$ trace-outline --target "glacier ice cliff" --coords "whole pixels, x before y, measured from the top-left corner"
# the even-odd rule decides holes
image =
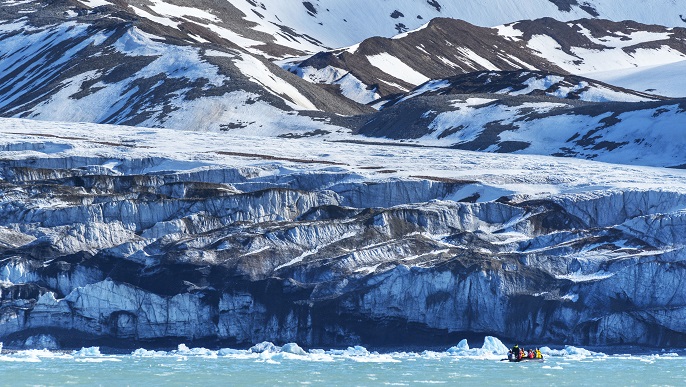
[[[468,334],[488,334],[525,341],[590,345],[635,344],[657,346],[686,346],[686,254],[686,192],[679,189],[603,189],[553,194],[539,199],[509,194],[490,201],[468,193],[474,181],[399,177],[373,180],[342,168],[304,169],[282,168],[268,164],[238,167],[207,166],[200,162],[170,160],[163,157],[118,158],[63,154],[68,145],[44,143],[39,148],[17,143],[6,152],[28,152],[29,156],[0,159],[0,341],[16,346],[76,347],[93,343],[122,347],[166,345],[180,342],[246,346],[265,341],[310,346],[448,344]]]

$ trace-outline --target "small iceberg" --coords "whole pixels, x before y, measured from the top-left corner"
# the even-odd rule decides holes
[[[253,353],[263,353],[267,352],[268,353],[272,352],[274,353],[278,352],[282,349],[270,342],[263,342],[255,345],[250,348],[249,348],[248,352]]]
[[[298,345],[299,344],[293,343],[286,343],[281,349],[282,352],[287,353],[303,356],[307,356],[307,352]]]
[[[213,351],[202,347],[194,348],[190,348],[185,344],[182,343],[177,346],[177,350],[172,352],[173,354],[183,356],[211,357],[216,357],[217,355],[216,351]]]
[[[563,349],[557,350],[552,349],[546,346],[540,348],[541,353],[548,356],[571,357],[582,357],[603,356],[607,356],[606,354],[598,352],[589,351],[589,350],[568,345],[566,345]]]
[[[165,351],[147,350],[143,348],[139,348],[132,352],[131,355],[133,357],[163,357],[167,355],[167,352]]]
[[[449,348],[446,352],[454,356],[473,357],[487,358],[500,357],[504,355],[507,355],[508,349],[499,339],[491,336],[485,336],[483,347],[471,349],[466,339],[461,340],[456,346]]]
[[[103,355],[100,352],[99,347],[90,347],[86,348],[84,347],[80,349],[80,350],[72,352],[72,356],[76,358],[77,357],[99,357]]]

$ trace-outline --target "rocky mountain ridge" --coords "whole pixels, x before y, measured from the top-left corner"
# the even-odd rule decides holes
[[[587,78],[571,75],[561,75],[549,72],[525,70],[517,71],[487,71],[473,72],[443,79],[436,79],[421,85],[407,93],[392,95],[374,101],[373,105],[378,111],[419,96],[445,95],[496,94],[518,96],[522,95],[531,96],[554,97],[566,100],[577,100],[589,102],[641,102],[667,100],[671,98],[620,88]]]
[[[642,23],[676,27],[686,27],[686,6],[671,0],[653,0],[650,7],[645,7],[641,0],[627,0],[621,3],[611,0],[468,0],[452,1],[430,0],[400,0],[392,2],[382,1],[372,2],[357,0],[349,0],[343,3],[335,0],[285,1],[269,0],[237,0],[225,2],[191,2],[184,0],[126,1],[84,0],[83,4],[94,6],[106,4],[127,4],[139,17],[159,20],[172,28],[181,29],[194,25],[209,25],[211,30],[241,38],[242,46],[249,47],[277,56],[285,53],[284,47],[305,52],[315,52],[325,48],[335,48],[349,46],[374,36],[387,37],[413,30],[435,18],[450,18],[464,20],[477,26],[492,27],[521,20],[530,20],[548,17],[563,21],[587,18],[597,18],[615,21],[632,20]]]
[[[161,24],[140,19],[121,9],[108,7],[78,8],[74,1],[20,3],[4,9],[4,15],[15,18],[0,25],[0,48],[4,54],[0,65],[0,115],[55,121],[90,122],[201,130],[224,130],[234,128],[275,126],[280,121],[290,121],[293,125],[314,126],[312,118],[298,117],[297,110],[324,110],[341,114],[361,114],[364,108],[288,74],[263,58],[250,53],[228,41],[219,39],[213,44],[191,44],[193,32],[171,34]],[[256,111],[261,111],[262,122],[256,125],[253,116]],[[32,12],[23,12],[26,6],[38,7]]]
[[[478,27],[460,20],[439,18],[432,20],[421,28],[389,39],[378,37],[370,38],[352,47],[319,53],[305,60],[286,61],[281,66],[313,83],[338,85],[343,95],[366,104],[373,100],[369,95],[380,97],[406,92],[427,81],[483,71],[541,70],[563,75],[582,75],[600,71],[612,71],[686,61],[685,29],[646,25],[628,21],[619,22],[591,19],[563,22],[548,18],[518,22],[492,28]],[[648,78],[644,84],[651,85]],[[358,93],[367,89],[369,93]]]
[[[560,99],[556,97],[540,97],[510,96],[499,94],[479,94],[449,95],[420,95],[385,108],[361,124],[357,132],[369,137],[386,138],[422,146],[451,147],[460,149],[501,153],[523,153],[582,158],[615,163],[683,168],[681,153],[683,133],[680,128],[685,117],[684,100],[644,102],[611,102],[599,103]]]

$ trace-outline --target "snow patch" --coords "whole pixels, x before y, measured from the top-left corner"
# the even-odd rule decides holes
[[[409,66],[396,57],[393,56],[387,53],[383,53],[375,55],[367,56],[367,60],[375,67],[397,79],[399,79],[414,85],[419,85],[429,80],[429,78]]]
[[[456,49],[463,57],[487,70],[499,71],[499,68],[492,63],[486,59],[478,55],[477,53],[466,47],[457,47]],[[476,70],[480,68],[472,66]]]
[[[522,31],[513,27],[518,23],[511,23],[513,24],[500,25],[493,28],[497,29],[498,35],[502,36],[510,40],[514,41],[518,41],[522,40],[523,36],[523,31]]]
[[[249,77],[254,82],[263,86],[273,94],[285,99],[294,108],[300,110],[318,110],[314,104],[305,97],[293,86],[270,71],[264,63],[257,59],[248,55],[244,55],[240,58],[233,59],[234,64],[240,69],[242,73]]]

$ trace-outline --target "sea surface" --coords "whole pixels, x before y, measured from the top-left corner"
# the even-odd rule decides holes
[[[292,343],[279,348],[270,343],[263,343],[248,350],[188,348],[184,345],[173,351],[153,351],[140,349],[128,354],[113,355],[101,353],[98,347],[85,348],[78,351],[53,351],[43,350],[1,351],[0,356],[0,384],[13,386],[38,385],[63,386],[252,386],[256,385],[275,386],[294,385],[337,386],[414,386],[425,385],[504,386],[517,384],[521,386],[686,386],[686,354],[660,350],[656,353],[632,354],[608,354],[572,347],[558,349],[540,348],[546,354],[544,363],[511,363],[501,360],[504,356],[496,352],[504,349],[486,347],[471,350],[465,342],[445,351],[397,352],[381,353],[369,351],[362,347],[354,347],[343,350],[305,350]]]

